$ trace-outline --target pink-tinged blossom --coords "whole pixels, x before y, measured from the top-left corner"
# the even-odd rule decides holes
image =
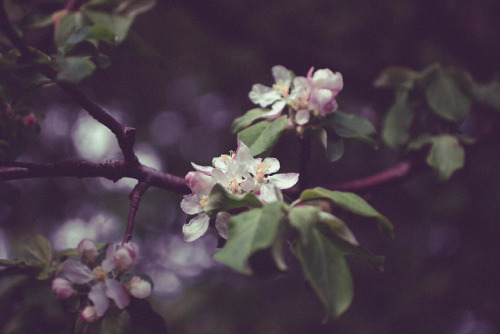
[[[130,293],[133,296],[140,299],[147,298],[151,293],[152,288],[151,283],[137,276],[135,276],[128,282],[127,286]]]
[[[328,69],[322,69],[318,70],[313,73],[314,68],[312,67],[308,73],[307,78],[308,83],[311,93],[310,92],[309,106],[314,112],[318,112],[322,116],[323,116],[338,109],[338,105],[335,99],[336,95],[343,89],[343,79],[341,73],[338,72],[334,73]]]
[[[73,288],[73,286],[71,282],[66,279],[60,277],[56,277],[52,282],[51,286],[52,290],[56,296],[56,298],[63,300],[68,298],[76,292]]]
[[[88,239],[83,239],[79,244],[77,248],[78,248],[78,252],[83,262],[88,263],[93,263],[96,259],[98,255],[98,252],[94,242],[92,240]]]
[[[122,272],[129,270],[137,261],[138,254],[138,250],[137,246],[133,243],[127,243],[121,246],[118,246],[113,256],[113,260],[115,264],[117,269]]]
[[[102,317],[109,307],[110,303],[109,298],[114,301],[118,308],[123,309],[130,303],[130,297],[127,291],[123,285],[112,277],[112,271],[116,266],[114,257],[115,253],[115,245],[110,244],[107,249],[106,258],[101,265],[96,267],[92,270],[82,263],[72,259],[64,261],[62,271],[65,277],[70,281],[76,284],[92,284],[91,288],[88,295],[89,299],[93,302],[94,309],[98,317]]]
[[[98,316],[94,307],[89,305],[90,306],[86,306],[80,313],[80,316],[83,321],[88,322],[92,322],[98,318]]]
[[[241,140],[236,150],[229,155],[223,155],[212,160],[213,167],[206,167],[193,164],[197,171],[186,174],[186,181],[193,193],[184,196],[180,206],[184,212],[194,216],[188,223],[183,226],[184,239],[189,242],[193,241],[205,234],[209,227],[210,217],[205,211],[205,207],[208,202],[209,195],[214,185],[219,184],[229,192],[237,196],[241,196],[251,193],[264,203],[282,200],[281,190],[289,188],[296,184],[298,180],[298,173],[292,173],[276,174],[280,167],[279,161],[274,158],[253,158],[250,150]],[[215,227],[222,237],[227,238],[227,223],[231,215],[227,212],[219,212],[215,218]]]

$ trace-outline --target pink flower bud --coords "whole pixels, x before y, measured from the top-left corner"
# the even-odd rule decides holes
[[[81,257],[83,262],[86,263],[93,263],[96,259],[98,255],[97,249],[93,241],[89,239],[84,239],[79,243],[78,248],[78,252]]]
[[[151,283],[145,280],[144,280],[137,276],[134,276],[130,281],[127,286],[128,290],[129,290],[131,295],[137,298],[141,299],[146,298],[151,294],[151,290],[152,288]]]
[[[33,114],[29,114],[29,115],[24,116],[22,120],[24,125],[28,127],[29,127],[35,124],[36,122],[36,120]]]
[[[68,298],[73,294],[76,292],[73,288],[71,282],[63,278],[59,277],[56,277],[52,282],[51,287],[56,296],[56,298],[63,300]]]
[[[92,306],[86,306],[80,313],[81,319],[86,322],[91,322],[97,319],[98,317],[95,308]]]
[[[132,243],[128,243],[120,247],[119,246],[113,256],[113,260],[115,264],[119,271],[125,271],[131,268],[136,262],[138,250],[136,245]]]

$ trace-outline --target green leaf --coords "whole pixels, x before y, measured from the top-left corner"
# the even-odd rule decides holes
[[[343,138],[336,134],[331,128],[329,132],[323,128],[315,127],[306,127],[304,134],[304,136],[311,136],[317,139],[324,148],[325,150],[326,157],[332,162],[339,160],[343,156],[344,150],[344,145]]]
[[[493,80],[490,84],[486,85],[477,85],[475,88],[474,95],[476,99],[480,102],[487,104],[494,108],[498,111],[500,111],[500,80]]]
[[[317,207],[308,205],[304,205],[302,206],[296,206],[291,208],[288,215],[288,219],[291,226],[295,228],[298,232],[301,243],[305,245],[310,241],[312,228],[319,220],[319,214],[321,210]]]
[[[253,156],[260,154],[269,150],[274,146],[285,129],[287,116],[284,115],[272,121],[267,120],[259,122],[245,129],[238,133],[238,140],[242,140],[250,149]]]
[[[92,27],[86,26],[84,27],[83,27],[76,29],[74,33],[67,39],[66,44],[76,44],[81,42],[85,40],[87,37]]]
[[[428,134],[423,134],[418,137],[410,142],[407,147],[408,150],[418,150],[424,146],[428,144],[432,143],[432,136]]]
[[[396,149],[408,142],[410,135],[410,128],[414,118],[414,110],[407,101],[408,95],[407,90],[398,95],[395,102],[391,107],[385,117],[384,122],[382,136],[385,143],[390,147]]]
[[[432,137],[432,146],[428,156],[427,157],[427,163],[434,168],[438,173],[438,177],[442,180],[447,180],[453,173],[455,171],[463,167],[465,159],[465,151],[460,145],[457,137],[450,135],[442,135],[438,136]]]
[[[93,25],[89,31],[87,36],[85,37],[88,39],[94,39],[106,42],[110,44],[114,42],[115,38],[115,34],[112,29],[105,24],[99,23],[94,25]]]
[[[233,121],[231,130],[233,134],[234,134],[240,131],[244,128],[248,126],[256,120],[261,118],[264,113],[268,111],[267,109],[260,108],[256,108],[248,111],[243,115],[237,118]]]
[[[283,202],[274,202],[265,205],[261,208],[252,209],[232,217],[229,222],[228,237],[225,247],[214,255],[215,259],[226,264],[241,273],[248,274],[252,273],[248,260],[252,254],[259,250],[270,248],[275,240],[281,220],[283,217]]]
[[[260,201],[254,194],[248,193],[243,196],[238,196],[227,192],[223,186],[219,184],[215,184],[212,189],[205,207],[205,211],[210,214],[221,211],[229,211],[234,209],[252,207],[262,207],[262,203]]]
[[[110,28],[114,33],[115,37],[113,42],[119,43],[123,41],[126,37],[130,28],[130,27],[133,22],[134,18],[125,16],[109,14],[104,12],[88,10],[83,11],[87,17],[95,24],[102,24]]]
[[[92,74],[95,69],[95,64],[87,57],[64,57],[59,62],[59,66],[60,70],[57,76],[57,80],[64,81],[69,81],[74,83],[78,83],[84,79]]]
[[[52,247],[50,241],[46,238],[40,235],[37,235],[31,239],[24,247],[24,251],[26,255],[46,266],[49,265],[52,258]]]
[[[360,140],[366,142],[375,146],[375,141],[369,137],[375,133],[375,129],[369,121],[362,117],[355,115],[351,114],[347,114],[339,111],[335,111],[329,115],[327,121],[331,127],[333,125],[334,130],[339,136],[347,138],[352,138]]]
[[[387,236],[393,238],[393,227],[389,220],[378,212],[363,199],[357,195],[353,193],[337,191],[332,191],[319,187],[313,189],[309,189],[302,192],[300,199],[302,201],[313,199],[324,198],[330,199],[333,203],[342,208],[349,211],[362,216],[376,218],[379,223],[379,229],[382,234]]]
[[[55,44],[60,48],[65,46],[69,38],[74,34],[77,29],[82,27],[82,16],[80,12],[76,12],[72,13],[66,13],[60,18],[55,26],[54,39]]]
[[[124,310],[120,310],[113,312],[109,311],[105,314],[101,320],[100,333],[118,334],[126,334],[130,333],[131,323],[131,317],[129,313],[126,309],[122,309]]]
[[[336,318],[346,311],[353,299],[353,283],[349,269],[341,251],[336,247],[321,233],[316,229],[312,229],[310,242],[304,244],[300,241],[295,244],[294,253],[297,257],[300,263],[305,276],[327,311],[325,318]]]
[[[417,76],[418,73],[408,68],[404,67],[397,66],[393,66],[385,69],[383,71],[375,81],[374,86],[378,88],[398,88],[411,89],[413,86],[413,81]]]
[[[443,71],[439,71],[430,83],[425,90],[425,95],[428,103],[432,110],[439,116],[449,121],[456,122],[461,121],[469,112],[471,103],[469,98],[463,93],[453,79],[446,75]]]

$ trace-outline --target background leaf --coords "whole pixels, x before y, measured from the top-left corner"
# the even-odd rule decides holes
[[[285,129],[287,116],[285,114],[273,121],[262,121],[247,128],[238,133],[238,140],[242,140],[250,149],[253,156],[260,154],[269,150],[274,146]]]
[[[260,108],[256,108],[248,111],[243,115],[237,118],[233,121],[231,129],[232,133],[236,133],[238,132],[252,123],[256,120],[263,117],[261,116],[268,110]]]
[[[443,135],[432,137],[432,146],[428,156],[427,157],[427,161],[430,166],[434,167],[437,172],[440,179],[446,180],[458,169],[463,167],[465,159],[465,151],[460,145],[457,137],[450,135]]]
[[[300,200],[306,200],[322,198],[328,198],[335,204],[346,210],[362,216],[376,218],[379,223],[379,229],[381,233],[389,237],[393,238],[393,227],[389,220],[377,211],[363,199],[357,195],[353,193],[337,191],[332,191],[319,187],[306,190],[300,195]]]
[[[326,318],[336,318],[346,311],[353,299],[353,283],[349,269],[341,251],[336,247],[317,229],[312,229],[311,234],[311,240],[306,244],[299,241],[295,245],[294,249],[305,276],[327,311]]]
[[[264,207],[250,210],[234,216],[230,219],[227,242],[223,249],[214,255],[215,259],[226,264],[241,273],[248,274],[253,273],[247,261],[252,254],[259,250],[267,249],[272,246],[276,236],[280,222],[283,217],[282,202],[274,202],[265,205]]]
[[[454,122],[461,121],[469,112],[471,103],[469,98],[464,94],[453,80],[442,71],[439,71],[430,83],[425,90],[425,95],[428,103],[431,108],[436,114],[445,119]]]
[[[408,92],[404,91],[398,95],[395,102],[391,107],[385,117],[383,126],[382,137],[385,143],[389,146],[396,149],[402,146],[409,140],[410,134],[410,128],[414,118],[414,113],[413,109],[408,102]]]

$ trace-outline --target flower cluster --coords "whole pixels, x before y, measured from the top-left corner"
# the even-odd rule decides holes
[[[78,246],[79,259],[68,259],[62,263],[62,275],[55,278],[52,282],[52,290],[58,299],[64,300],[73,296],[88,296],[87,304],[80,313],[82,320],[89,322],[103,316],[111,305],[110,299],[120,309],[127,307],[130,302],[130,296],[138,298],[145,298],[150,295],[152,287],[150,281],[139,276],[135,276],[126,273],[137,261],[138,250],[136,244],[130,243],[120,246],[113,244],[107,246],[105,259],[99,264],[97,262],[99,255],[93,240],[83,239]]]
[[[185,178],[187,184],[192,191],[190,195],[185,195],[181,203],[182,210],[189,215],[195,215],[189,222],[182,227],[186,242],[194,241],[203,235],[208,230],[210,218],[205,209],[210,192],[215,184],[220,184],[230,193],[240,197],[249,193],[254,194],[261,202],[266,203],[283,200],[281,189],[288,189],[298,182],[298,173],[284,173],[276,174],[280,167],[279,160],[270,157],[263,159],[253,157],[248,147],[240,140],[236,151],[213,159],[212,166],[201,166],[191,163],[196,170],[189,172]],[[222,237],[227,238],[227,224],[231,216],[230,212],[217,212],[215,219],[215,226],[218,232]]]
[[[315,71],[313,66],[309,71],[306,77],[298,76],[293,78],[292,74],[285,66],[277,65],[272,68],[272,73],[276,83],[271,87],[265,86],[261,84],[254,84],[250,93],[249,97],[254,103],[259,105],[263,108],[270,108],[270,110],[264,113],[263,117],[273,119],[281,115],[286,106],[288,106],[289,117],[288,119],[289,127],[296,127],[299,133],[306,123],[310,123],[311,117],[316,118],[320,118],[338,109],[336,97],[343,87],[343,78],[340,72],[333,73],[330,69],[322,69]]]

